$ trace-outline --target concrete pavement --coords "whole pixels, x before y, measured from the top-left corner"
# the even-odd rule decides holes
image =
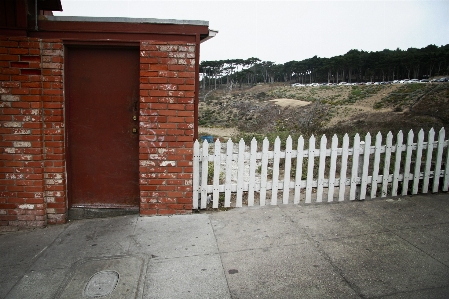
[[[67,224],[39,229],[4,233],[0,233],[0,298],[319,298],[449,298],[449,193],[427,196],[399,197],[392,199],[379,199],[354,202],[271,206],[233,209],[229,211],[165,217],[138,217],[137,215],[73,221]]]

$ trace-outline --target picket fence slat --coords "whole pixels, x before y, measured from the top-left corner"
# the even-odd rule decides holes
[[[316,147],[316,137],[312,135],[308,141],[309,149],[304,148],[305,140],[301,135],[298,139],[294,150],[291,136],[285,140],[285,149],[281,148],[281,140],[277,136],[271,150],[269,141],[265,137],[262,143],[262,150],[258,151],[257,141],[254,137],[247,146],[242,138],[236,147],[231,139],[222,144],[218,139],[212,148],[207,141],[201,142],[195,141],[193,148],[193,209],[212,207],[237,207],[259,205],[264,206],[268,195],[270,199],[269,204],[307,203],[328,201],[361,200],[369,198],[392,196],[422,193],[444,191],[449,191],[449,142],[446,138],[445,129],[441,128],[436,139],[434,128],[428,132],[426,142],[424,131],[420,129],[415,143],[413,131],[409,130],[405,144],[402,130],[397,133],[395,146],[393,143],[393,135],[390,131],[386,136],[384,145],[382,134],[377,132],[374,142],[368,132],[364,137],[364,142],[357,133],[350,148],[349,136],[345,133],[340,149],[338,137],[333,135],[328,149],[328,140],[325,135],[321,136],[319,145]],[[224,192],[224,200],[219,199]]]
[[[336,168],[337,155],[338,143],[338,139],[336,135],[334,135],[332,139],[331,148],[331,152],[330,167],[329,176],[328,197],[328,202],[333,202],[335,184]]]
[[[402,131],[399,131],[397,135],[397,140],[395,156],[395,163],[393,177],[392,192],[392,196],[397,196],[397,193],[399,181],[399,176],[400,166],[403,148],[402,145],[403,139],[403,135]]]
[[[284,178],[283,191],[283,201],[282,199],[283,204],[288,204],[289,200],[289,190],[291,189],[290,185],[291,161],[292,143],[292,139],[289,135],[286,141],[285,160]]]
[[[413,140],[414,136],[413,131],[410,130],[408,134],[407,141],[406,156],[404,168],[404,177],[402,185],[402,194],[403,196],[407,195],[408,191],[408,185],[410,178],[410,170],[411,158],[412,154]]]
[[[208,151],[209,145],[206,140],[203,143],[202,157],[202,161],[207,161],[204,163],[202,163],[202,167],[201,186],[201,209],[205,209],[207,206],[207,189],[208,169]]]
[[[443,152],[443,146],[444,142],[445,134],[444,128],[441,128],[439,132],[438,143],[437,152],[437,156],[435,164],[435,173],[440,173],[441,169],[442,158]],[[432,192],[434,193],[438,192],[439,183],[439,179],[434,179],[433,182]]]
[[[356,194],[357,182],[359,174],[359,165],[360,145],[360,138],[359,134],[356,134],[354,138],[353,155],[352,154],[353,159],[352,162],[351,181],[350,194],[349,198],[351,201],[356,199]]]
[[[232,160],[233,144],[230,138],[226,144],[226,164],[225,185],[225,202],[224,206],[226,207],[230,207],[231,203],[231,184],[232,180],[231,179],[232,173],[232,169],[231,164],[232,166]]]
[[[256,162],[257,148],[257,142],[255,138],[253,138],[251,142],[250,157],[250,170],[249,168],[250,174],[249,178],[248,199],[248,206],[252,206],[254,205],[254,201],[255,181]]]
[[[340,175],[339,194],[339,201],[344,201],[345,191],[347,172],[347,166],[349,154],[349,149],[348,151],[349,143],[349,138],[348,134],[345,134],[343,139],[342,150],[342,157],[341,159],[342,163]]]
[[[369,150],[371,147],[371,135],[368,133],[365,138],[363,161],[362,179],[359,198],[360,200],[364,200],[366,197],[367,186],[368,182],[367,181],[368,175],[369,157],[370,159]]]
[[[193,209],[198,209],[199,196],[200,192],[199,186],[200,186],[199,182],[200,176],[199,171],[200,167],[199,160],[200,146],[198,141],[197,140],[194,144],[194,145],[193,166],[194,170],[198,170],[193,172],[192,185],[193,183],[193,205],[192,203]]]
[[[324,185],[323,187],[324,177],[325,162],[326,154],[326,149],[327,139],[325,135],[323,135],[321,139],[319,153],[320,151],[319,160],[318,181],[317,196],[316,201],[318,202],[322,202],[323,193]]]
[[[277,203],[277,196],[279,185],[279,172],[280,152],[280,139],[278,136],[275,140],[274,147],[273,169],[272,176],[272,181],[273,185],[272,188],[272,192],[271,205],[276,205]]]
[[[427,152],[425,166],[424,176],[423,183],[423,193],[427,193],[428,191],[429,180],[432,158],[433,150],[433,146],[430,146],[430,144],[434,142],[434,137],[435,133],[433,127],[429,132],[428,137],[428,141],[429,147],[428,145]]]
[[[382,190],[381,197],[386,197],[388,193],[388,185],[389,181],[388,180],[390,173],[390,167],[392,148],[393,150],[392,142],[393,136],[391,132],[387,134],[385,150],[384,166],[382,182]]]
[[[309,151],[307,171],[306,186],[306,195],[305,202],[307,203],[311,203],[312,190],[313,176],[314,161],[315,143],[315,136],[314,138],[313,134],[309,140]]]
[[[376,135],[375,147],[374,158],[373,168],[374,167],[372,176],[371,191],[370,197],[373,198],[377,197],[378,180],[379,172],[380,156],[380,152],[382,140],[382,136],[380,132]]]
[[[268,158],[268,154],[269,142],[267,138],[264,138],[263,143],[262,155],[261,176],[261,180],[260,201],[260,205],[264,207],[266,199],[267,183],[267,178]]]
[[[221,147],[221,143],[218,139],[215,144],[214,157],[214,164],[213,185],[213,208],[218,208],[219,196],[219,178],[221,167],[220,169]]]
[[[298,154],[297,155],[296,166],[295,187],[294,200],[294,204],[298,204],[300,202],[300,198],[301,188],[303,188],[304,184],[303,185],[301,180],[302,176],[302,171],[303,159],[304,153],[303,155],[304,143],[304,139],[301,135],[298,139],[298,143],[297,150]]]
[[[237,192],[236,207],[242,207],[243,190],[244,180],[244,160],[245,144],[242,138],[239,143],[238,167],[237,182]]]
[[[418,193],[419,181],[419,175],[421,171],[422,157],[423,146],[424,140],[424,131],[421,129],[418,134],[418,138],[417,143],[418,145],[416,151],[415,165],[414,174],[413,185],[412,194],[416,194]]]
[[[446,151],[446,157],[445,164],[444,177],[442,190],[443,192],[447,192],[449,188],[449,146],[446,145],[447,150]],[[445,144],[447,143],[446,141]]]

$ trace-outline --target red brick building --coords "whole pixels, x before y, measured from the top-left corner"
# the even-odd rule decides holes
[[[138,212],[142,215],[157,215],[191,213],[192,207],[192,167],[193,143],[197,135],[197,117],[200,43],[217,34],[209,29],[208,22],[148,19],[63,17],[52,17],[51,11],[62,10],[60,0],[18,1],[3,1],[0,5],[0,131],[0,224],[4,230],[66,222],[70,211],[88,211],[109,210]]]

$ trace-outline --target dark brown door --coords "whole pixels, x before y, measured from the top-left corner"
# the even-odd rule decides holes
[[[139,74],[139,53],[137,48],[111,48],[69,47],[67,53],[66,69],[65,73],[66,85],[68,165],[69,207],[116,208],[136,207],[139,203],[138,168],[139,153],[138,148],[138,120]]]

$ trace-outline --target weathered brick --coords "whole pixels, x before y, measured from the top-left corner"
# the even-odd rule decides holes
[[[19,55],[2,54],[0,54],[0,61],[19,61]]]
[[[20,97],[15,95],[6,94],[2,94],[4,95],[1,95],[1,101],[11,101],[9,102],[15,101],[15,102],[20,100]]]
[[[29,67],[29,63],[27,62],[11,62],[10,65],[12,68],[27,68]]]
[[[8,211],[18,211],[10,215],[21,215],[10,220],[7,225],[28,226],[43,226],[47,221],[43,195],[45,188],[43,183],[44,165],[48,165],[49,170],[59,170],[63,173],[64,157],[62,153],[49,153],[48,156],[43,155],[42,128],[48,126],[49,122],[55,121],[59,123],[63,120],[62,107],[62,65],[63,61],[62,42],[54,40],[54,43],[44,42],[45,50],[40,50],[41,44],[40,39],[34,38],[15,37],[7,39],[0,38],[0,45],[17,47],[8,51],[9,56],[2,55],[2,67],[7,67],[9,76],[1,75],[1,99],[3,103],[9,103],[8,110],[2,109],[2,127],[11,131],[4,133],[4,140],[11,140],[10,144],[5,142],[0,146],[6,146],[5,154],[15,155],[14,160],[9,160],[9,157],[2,158],[4,170],[11,169],[9,178],[15,185],[10,185],[8,180],[1,180],[0,190],[8,190],[18,192],[8,200],[21,205]],[[66,209],[65,205],[64,182],[55,178],[52,181],[59,184],[54,192],[62,193],[56,199],[65,206],[53,209],[59,220],[65,219]],[[55,142],[61,147],[59,142],[63,142],[63,130],[56,129],[52,132],[48,131],[46,136],[52,136],[47,142]],[[47,123],[42,124],[41,114],[43,93],[49,93],[48,97],[50,101],[58,101],[47,105],[45,109],[47,117],[43,120]],[[48,62],[42,65],[45,71],[41,77],[41,61]],[[45,157],[52,160],[44,163]],[[29,210],[34,205],[38,210]],[[41,57],[42,53],[50,55]],[[51,84],[43,86],[43,82]],[[4,50],[0,54],[5,54]]]
[[[9,75],[19,75],[20,73],[20,69],[18,68],[4,68],[0,70],[1,75],[2,74]]]
[[[168,70],[168,65],[164,64],[150,64],[150,68],[149,66],[150,71],[164,71]]]
[[[0,40],[0,47],[11,48],[13,48],[18,47],[18,43],[17,41],[13,41],[10,39],[8,40]]]
[[[21,69],[20,72],[21,75],[41,75],[41,70],[39,69]]]
[[[140,167],[141,215],[170,214],[182,214],[191,212],[191,201],[185,200],[186,196],[191,196],[191,187],[185,185],[185,181],[192,178],[190,159],[185,154],[191,155],[193,128],[193,116],[195,94],[194,43],[145,41],[141,42],[140,75],[141,90],[139,124],[140,129],[139,158],[146,163]],[[27,190],[17,190],[28,200],[25,204],[42,201],[45,191],[47,207],[42,206],[40,210],[27,214],[20,214],[23,218],[10,220],[15,225],[37,225],[59,223],[66,221],[66,214],[64,177],[56,177],[58,173],[65,174],[64,161],[63,99],[62,94],[63,86],[62,67],[64,62],[62,42],[43,40],[41,44],[39,39],[15,38],[15,43],[28,50],[20,50],[20,60],[16,60],[19,73],[15,70],[4,80],[17,80],[14,85],[9,86],[2,81],[2,87],[15,89],[0,94],[18,96],[19,100],[3,101],[9,103],[17,103],[17,107],[5,107],[10,114],[3,116],[5,130],[15,128],[14,133],[8,132],[13,137],[9,148],[20,153],[21,159],[16,166],[10,165],[16,173],[27,175],[27,179],[18,179],[20,186],[10,186],[16,188],[26,188]],[[189,147],[186,153],[160,152],[158,150],[177,149],[182,150]],[[42,148],[43,144],[39,137],[43,134],[46,146],[45,154]],[[32,192],[31,188],[38,188],[44,192]],[[45,186],[39,177],[45,175]],[[20,167],[23,163],[27,163],[29,167]],[[185,201],[176,201],[177,197]],[[30,148],[26,142],[32,143]],[[57,174],[50,176],[53,172]]]
[[[20,61],[27,61],[31,62],[29,61],[40,62],[41,60],[41,56],[35,55],[20,55]]]
[[[29,92],[31,91],[27,88],[15,88],[11,89],[11,94],[23,95],[31,93]]]
[[[149,96],[158,97],[164,97],[169,96],[169,91],[161,90],[150,90],[149,92]]]

